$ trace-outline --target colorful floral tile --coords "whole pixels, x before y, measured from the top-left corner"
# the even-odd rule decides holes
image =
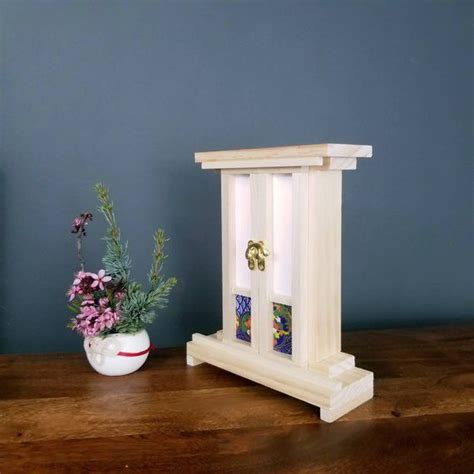
[[[240,295],[236,295],[236,338],[246,342],[251,342],[251,298],[246,296]]]
[[[273,350],[286,354],[292,354],[292,307],[287,305],[277,303],[273,303]]]

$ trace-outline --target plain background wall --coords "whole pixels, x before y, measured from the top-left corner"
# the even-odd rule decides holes
[[[325,142],[373,144],[374,159],[361,162],[357,171],[344,173],[343,220],[343,320],[345,329],[418,325],[472,320],[473,311],[472,88],[471,2],[378,1],[44,1],[0,1],[0,118],[1,122],[0,187],[0,352],[81,351],[81,338],[65,328],[69,317],[64,294],[77,267],[74,238],[69,232],[71,219],[83,210],[95,210],[94,182],[101,180],[111,188],[124,238],[128,239],[136,277],[144,279],[149,267],[154,227],[163,226],[171,239],[166,273],[180,278],[169,307],[149,332],[159,347],[183,344],[193,332],[211,333],[220,328],[220,195],[218,174],[202,171],[193,162],[193,151]],[[99,269],[105,226],[98,214],[84,243],[88,269]]]

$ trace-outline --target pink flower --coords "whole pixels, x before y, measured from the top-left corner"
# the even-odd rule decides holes
[[[84,295],[83,298],[83,302],[82,300],[81,306],[94,305],[95,305],[95,301],[94,300],[93,295]]]
[[[86,231],[85,229],[88,224],[88,221],[92,221],[93,217],[92,213],[88,212],[84,212],[74,219],[72,223],[72,227],[71,232],[77,234],[81,234],[79,235],[84,236],[86,235]]]
[[[104,283],[111,281],[112,277],[108,276],[105,275],[105,270],[101,269],[97,274],[92,273],[88,274],[93,278],[94,282],[93,280],[91,287],[95,288],[99,287],[102,290],[104,290]]]
[[[75,274],[75,278],[72,285],[76,288],[76,294],[83,295],[94,293],[94,289],[92,288],[92,284],[94,280],[89,272],[80,271]]]
[[[100,328],[100,330],[102,330],[106,328],[111,328],[115,323],[118,318],[118,314],[115,312],[110,308],[106,308],[101,315],[101,316],[96,324],[98,324]]]
[[[109,303],[109,301],[107,297],[101,297],[99,300],[99,305],[101,308],[105,308],[108,307]]]
[[[90,304],[82,306],[80,312],[76,317],[74,329],[79,332],[85,337],[92,337],[97,335],[104,330],[112,328],[119,319],[119,311],[114,311],[109,307],[104,309]]]
[[[70,302],[79,294],[80,288],[76,285],[73,284],[69,290],[68,290],[67,294],[69,297],[69,302]]]
[[[89,274],[83,271],[79,271],[75,276],[76,277],[74,281],[73,280],[73,285],[79,285],[88,275]]]
[[[121,302],[125,297],[125,293],[120,291],[117,291],[114,295],[115,299],[119,302]]]

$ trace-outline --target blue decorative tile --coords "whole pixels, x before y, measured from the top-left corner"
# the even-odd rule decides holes
[[[287,354],[292,354],[292,307],[287,305],[277,303],[273,303],[273,349],[276,351]]]
[[[236,295],[236,337],[242,341],[251,342],[251,298],[241,295]]]

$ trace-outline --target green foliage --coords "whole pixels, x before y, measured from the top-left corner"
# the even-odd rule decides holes
[[[113,280],[118,283],[120,282],[124,283],[128,281],[130,277],[131,261],[128,255],[128,243],[122,244],[120,238],[120,230],[117,225],[112,202],[110,198],[108,189],[103,184],[97,183],[95,188],[100,205],[98,209],[104,216],[108,224],[108,229],[107,236],[103,238],[106,242],[106,250],[103,261],[107,275],[112,276]]]
[[[77,314],[80,310],[80,302],[75,299],[68,304],[67,307],[72,313]]]
[[[77,315],[80,311],[81,304],[78,300],[74,299],[74,300],[70,302],[67,306],[68,309],[75,315]],[[67,326],[68,328],[73,329],[75,325],[74,324],[76,320],[75,318],[71,318],[70,322]]]
[[[159,275],[162,269],[163,263],[166,257],[164,253],[164,249],[165,243],[168,239],[165,238],[164,230],[158,229],[154,234],[154,239],[155,245],[153,253],[152,261],[152,265],[148,276],[151,287],[151,289],[157,288],[162,281],[162,277]]]
[[[133,334],[143,329],[145,325],[153,322],[156,316],[156,311],[165,308],[168,303],[168,297],[172,289],[177,284],[177,279],[173,277],[165,279],[162,275],[163,262],[167,257],[164,252],[165,243],[168,241],[163,230],[159,228],[154,234],[154,240],[155,244],[152,259],[152,263],[148,278],[150,286],[148,290],[144,291],[138,282],[130,281],[131,260],[128,255],[127,244],[122,245],[120,238],[120,233],[113,210],[113,204],[110,199],[108,189],[100,183],[95,186],[100,205],[98,209],[104,216],[109,226],[106,238],[106,251],[103,261],[106,273],[112,277],[114,282],[122,286],[125,292],[125,297],[120,306],[121,315],[117,324],[109,330],[103,332],[102,335],[113,333],[124,333]]]

